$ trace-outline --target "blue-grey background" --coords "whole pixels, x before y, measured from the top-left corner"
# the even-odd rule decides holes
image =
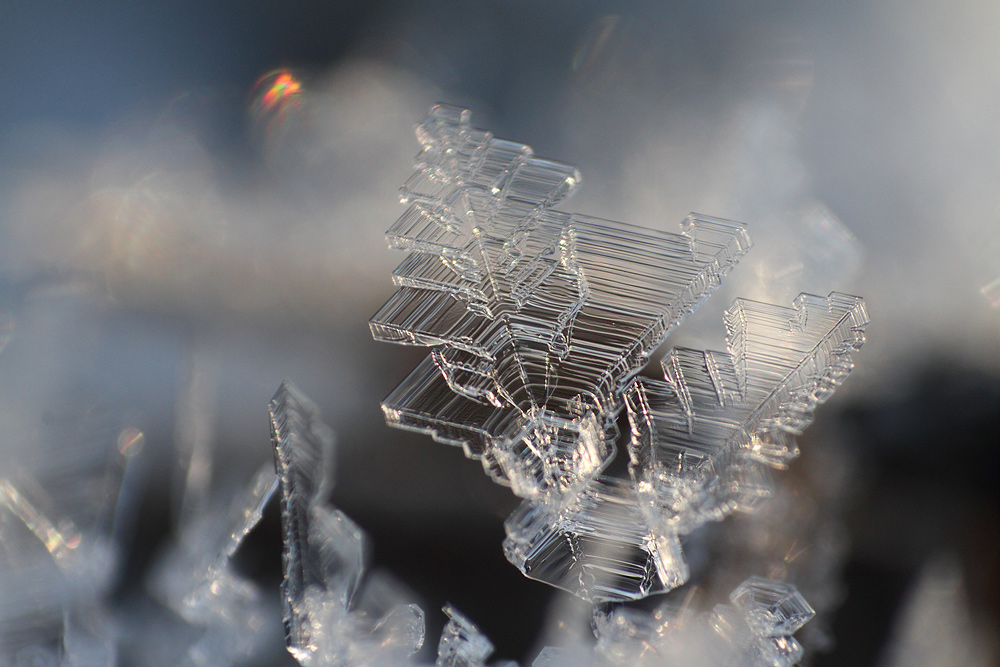
[[[120,598],[125,600],[169,532],[177,453],[185,441],[213,442],[212,480],[241,480],[269,456],[264,406],[282,379],[288,376],[320,403],[341,444],[336,501],[374,535],[374,556],[436,605],[448,598],[481,624],[507,658],[529,654],[549,596],[504,563],[501,520],[515,503],[456,450],[385,428],[377,403],[416,363],[420,352],[371,343],[365,322],[392,290],[389,273],[401,258],[384,249],[383,232],[400,212],[395,193],[413,166],[413,124],[438,100],[466,105],[478,125],[581,168],[584,183],[564,209],[672,230],[690,210],[747,222],[756,247],[713,300],[678,331],[674,343],[722,346],[721,311],[736,295],[788,303],[797,292],[845,291],[866,296],[873,323],[857,369],[836,399],[819,411],[817,428],[836,432],[859,462],[848,518],[847,598],[835,623],[838,645],[816,664],[878,664],[905,593],[924,562],[942,554],[959,558],[974,618],[994,623],[998,607],[997,448],[1000,444],[1000,51],[1000,6],[986,0],[951,4],[928,2],[384,2],[0,2],[0,407],[2,471],[33,466],[33,456],[73,456],[65,442],[41,453],[22,447],[55,404],[75,415],[99,409],[144,434]],[[282,67],[295,74],[303,90],[279,112],[262,106],[257,80]],[[254,543],[264,577],[278,551],[264,530]]]

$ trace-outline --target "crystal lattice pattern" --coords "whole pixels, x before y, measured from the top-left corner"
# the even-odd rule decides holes
[[[529,148],[470,126],[467,110],[438,105],[416,132],[422,146],[415,173],[401,190],[407,210],[388,232],[389,246],[412,252],[392,274],[398,290],[369,322],[376,340],[431,347],[430,355],[382,402],[388,424],[431,434],[438,441],[462,446],[467,455],[481,460],[488,474],[526,500],[506,522],[505,554],[523,573],[595,601],[633,599],[676,587],[688,578],[680,539],[704,521],[752,507],[771,493],[764,465],[782,467],[797,453],[792,437],[807,424],[815,404],[827,398],[851,368],[849,353],[861,345],[867,319],[861,299],[835,293],[826,298],[801,295],[791,309],[739,300],[726,313],[729,353],[675,350],[665,359],[666,382],[635,378],[649,356],[679,322],[702,303],[752,244],[743,224],[690,214],[678,235],[554,210],[581,179],[575,167],[534,156]],[[617,418],[626,403],[631,427],[629,480],[601,474],[616,454]]]

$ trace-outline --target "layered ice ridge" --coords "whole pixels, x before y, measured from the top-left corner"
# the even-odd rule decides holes
[[[833,292],[827,298],[801,294],[790,308],[739,299],[725,313],[729,353],[675,348],[662,361],[665,381],[637,377],[625,391],[631,434],[629,449],[631,474],[642,509],[657,544],[672,545],[705,522],[721,519],[734,510],[751,511],[773,492],[767,468],[783,468],[799,453],[794,438],[811,421],[814,408],[831,396],[853,367],[852,353],[864,344],[868,318],[863,299]],[[679,557],[674,564],[677,581],[686,580],[687,567]]]
[[[615,457],[615,417],[622,407],[621,390],[670,331],[711,293],[751,244],[742,224],[691,214],[678,235],[552,209],[575,189],[581,178],[575,167],[534,156],[529,147],[501,139],[469,125],[469,111],[438,105],[416,132],[422,146],[415,173],[401,191],[408,209],[386,235],[391,247],[412,252],[393,273],[398,290],[372,318],[369,326],[377,340],[432,347],[431,354],[382,404],[389,424],[428,433],[441,442],[460,445],[498,481],[510,485],[518,496],[552,502],[567,501]]]
[[[706,522],[719,520],[735,510],[751,511],[773,493],[766,466],[782,467],[798,453],[793,437],[809,423],[815,406],[828,398],[853,367],[851,353],[863,344],[868,319],[862,299],[834,292],[826,298],[801,294],[789,308],[738,299],[725,313],[730,353],[674,348],[662,362],[666,380],[637,377],[624,389],[632,437],[628,446],[631,482],[601,476],[591,481],[568,503],[556,505],[528,499],[506,520],[505,556],[525,574],[594,601],[637,599],[684,584],[690,574],[681,549],[682,538]]]
[[[702,303],[751,244],[742,224],[691,214],[678,235],[557,211],[551,208],[575,190],[581,177],[574,167],[535,157],[530,149],[469,125],[469,111],[439,105],[416,131],[423,148],[414,174],[401,191],[409,208],[388,232],[389,246],[413,253],[393,273],[398,290],[369,322],[376,340],[431,347],[430,355],[382,402],[387,423],[458,446],[525,501],[505,522],[504,554],[525,574],[594,601],[630,600],[678,587],[690,576],[681,548],[685,536],[707,521],[719,520],[735,510],[752,510],[773,493],[767,468],[783,468],[798,454],[794,438],[810,422],[815,405],[827,399],[852,369],[851,352],[862,345],[868,320],[862,299],[834,292],[826,298],[801,294],[789,308],[739,299],[726,311],[727,352],[673,349],[663,361],[664,381],[636,376],[652,351],[685,316]],[[617,418],[624,408],[629,419],[629,480],[602,474],[616,454]]]

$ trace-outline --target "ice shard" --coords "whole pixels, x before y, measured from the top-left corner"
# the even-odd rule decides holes
[[[328,502],[335,444],[332,431],[323,423],[318,407],[292,384],[284,382],[269,405],[276,471],[280,480],[284,575],[281,588],[287,650],[303,665],[356,664],[386,664],[403,659],[421,647],[424,635],[423,611],[407,602],[402,591],[388,578],[368,575],[362,586],[366,566],[364,534],[352,520]]]
[[[470,620],[450,605],[446,605],[443,610],[449,619],[444,628],[439,643],[436,667],[484,667],[486,659],[493,653],[494,648],[492,644]]]
[[[22,654],[44,655],[53,646],[70,661],[85,653],[101,664],[114,664],[114,629],[102,611],[102,600],[117,578],[118,552],[115,536],[119,514],[119,496],[129,461],[115,445],[116,425],[111,414],[75,396],[45,406],[49,409],[20,444],[30,463],[0,479],[0,663],[6,664]],[[59,456],[47,455],[60,445],[66,446]]]
[[[427,432],[442,442],[462,445],[469,456],[483,459],[486,470],[521,496],[551,502],[567,500],[606,466],[615,453],[615,417],[621,406],[621,388],[678,322],[699,305],[751,245],[742,224],[691,214],[679,235],[558,211],[552,208],[575,189],[581,177],[575,167],[536,157],[527,146],[503,140],[470,125],[468,110],[438,105],[416,132],[422,147],[416,172],[401,190],[407,210],[387,234],[390,247],[413,252],[393,273],[399,291],[371,318],[371,330],[377,340],[432,347],[430,356],[382,405],[390,425]]]
[[[205,509],[200,515],[187,515],[179,530],[178,544],[162,559],[151,584],[154,593],[191,626],[202,631],[185,653],[185,664],[208,667],[233,664],[248,657],[259,648],[259,629],[265,622],[265,604],[259,586],[235,573],[231,561],[245,538],[261,519],[263,510],[277,488],[277,479],[272,465],[265,465],[254,476],[244,490],[234,494],[227,504],[218,503]]]

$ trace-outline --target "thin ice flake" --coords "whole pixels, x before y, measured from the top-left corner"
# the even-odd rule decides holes
[[[327,497],[332,489],[331,473],[335,451],[332,431],[323,423],[317,406],[292,384],[284,382],[269,405],[276,471],[280,480],[282,527],[284,535],[282,598],[287,649],[302,665],[353,664],[373,664],[379,656],[387,662],[403,658],[417,650],[423,642],[424,623],[422,610],[406,601],[397,587],[383,577],[369,575],[362,586],[366,565],[365,535],[351,519],[328,503]]]

